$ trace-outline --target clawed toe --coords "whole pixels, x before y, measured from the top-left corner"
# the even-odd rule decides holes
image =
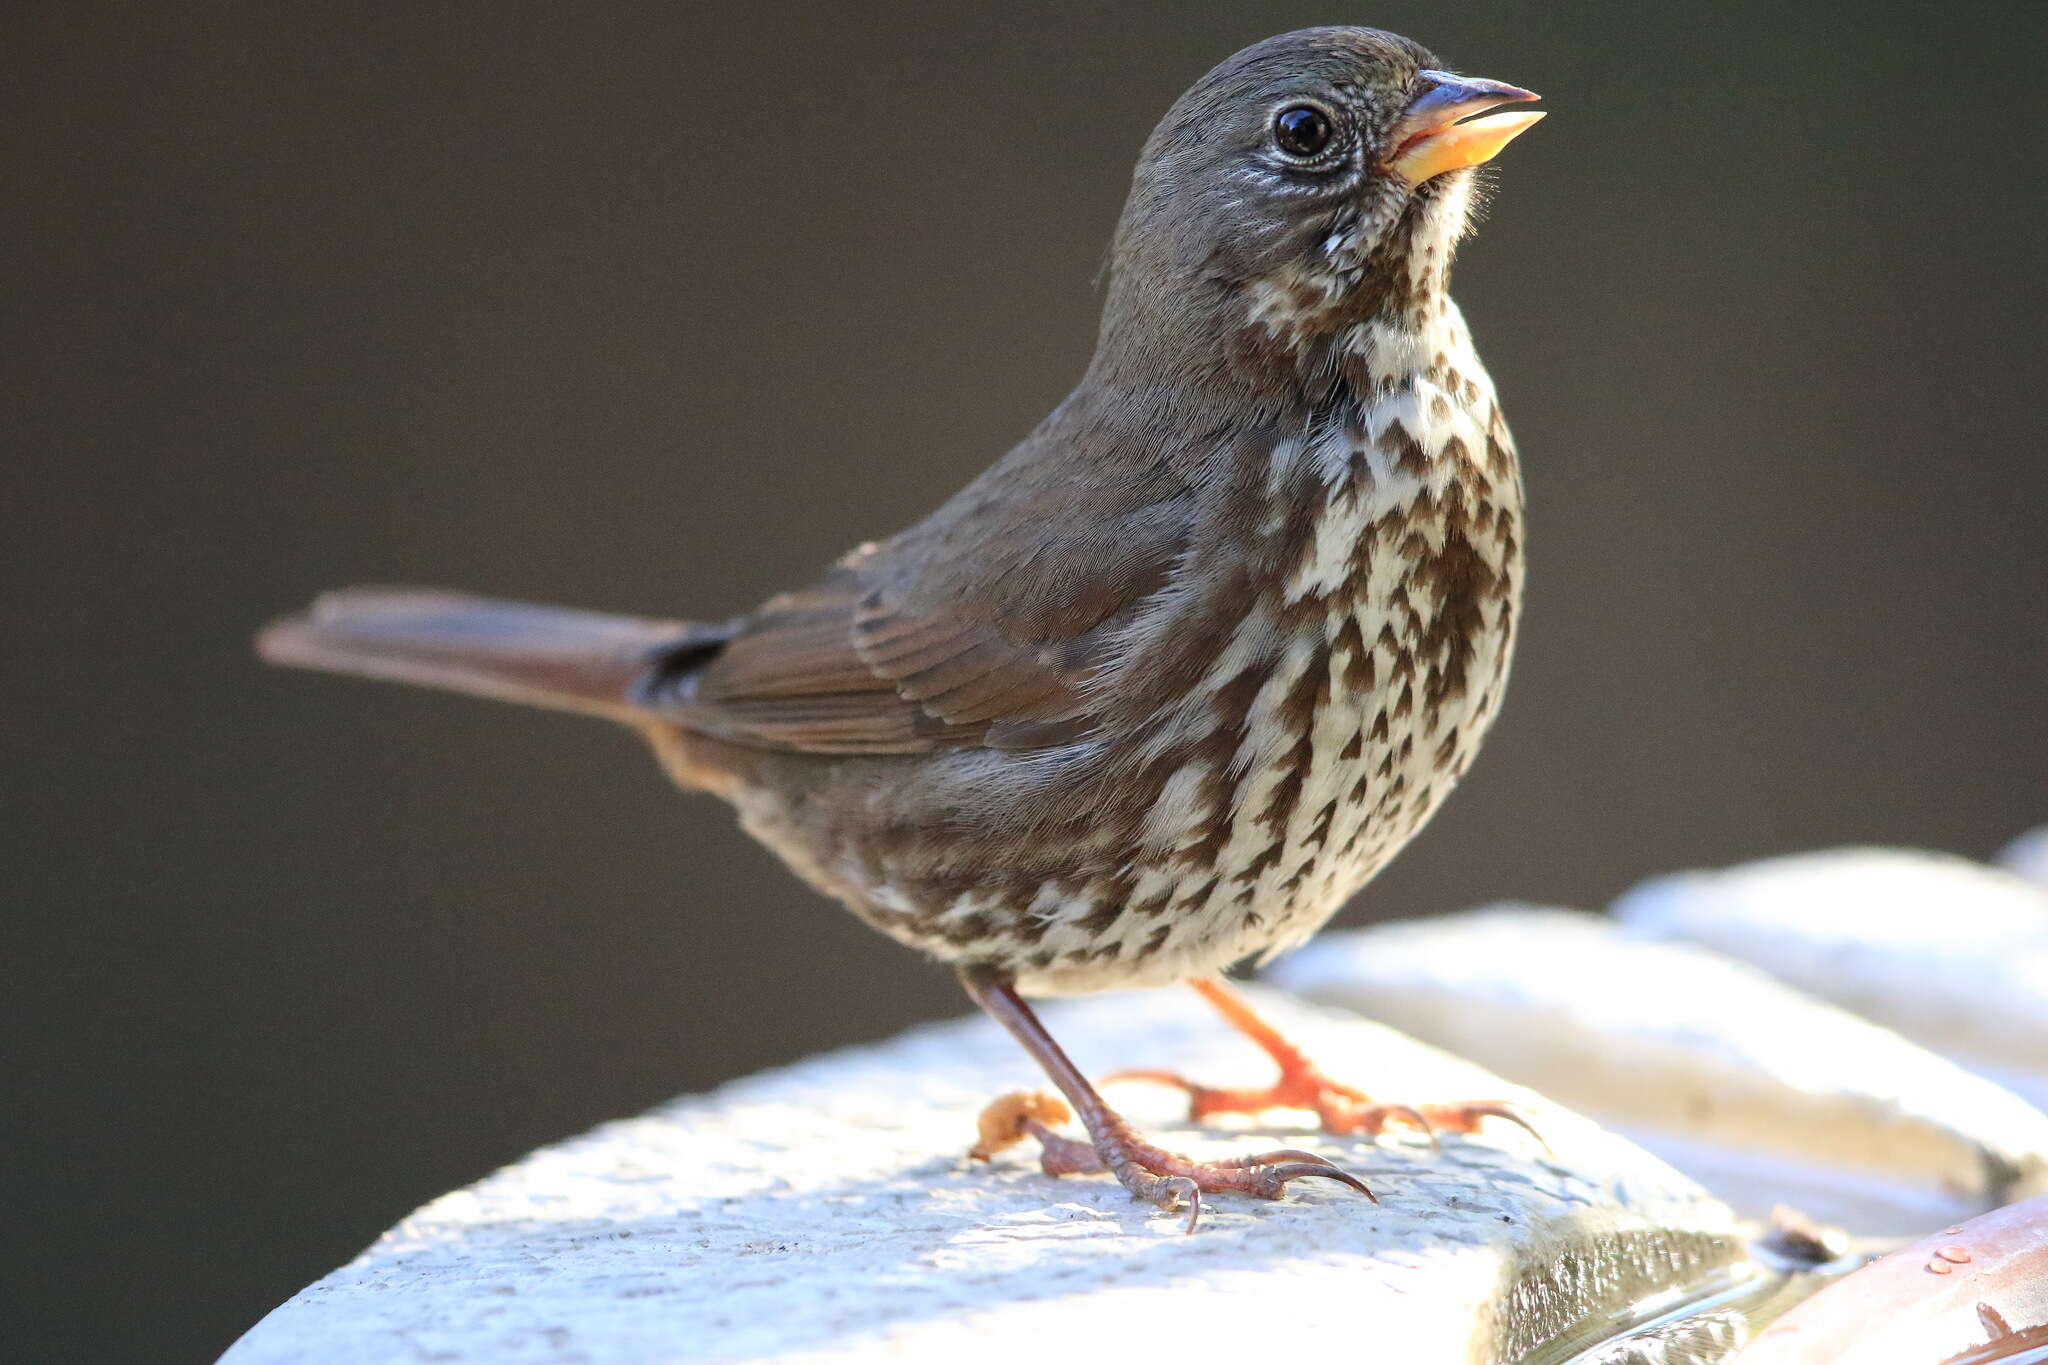
[[[1396,1118],[1423,1133],[1434,1151],[1441,1152],[1441,1133],[1477,1134],[1485,1118],[1498,1118],[1518,1126],[1540,1145],[1546,1154],[1553,1152],[1549,1142],[1519,1107],[1506,1101],[1468,1101],[1414,1105],[1367,1104],[1339,1117],[1339,1127],[1324,1123],[1331,1132],[1352,1132],[1376,1137]]]
[[[1364,1182],[1334,1163],[1317,1154],[1298,1149],[1279,1149],[1251,1156],[1218,1160],[1207,1164],[1218,1169],[1264,1168],[1277,1176],[1281,1186],[1290,1179],[1313,1177],[1332,1179],[1351,1188],[1377,1204],[1377,1197]]]
[[[1438,1129],[1462,1133],[1476,1133],[1483,1118],[1497,1118],[1518,1126],[1538,1143],[1547,1154],[1553,1152],[1549,1142],[1519,1107],[1507,1101],[1471,1101],[1467,1102],[1422,1106],[1424,1122],[1430,1126],[1433,1143]]]
[[[1300,1178],[1326,1178],[1344,1185],[1362,1195],[1375,1204],[1379,1202],[1372,1190],[1359,1178],[1327,1161],[1316,1159],[1311,1161],[1300,1161],[1269,1164],[1260,1163],[1243,1168],[1250,1171],[1260,1172],[1272,1182],[1272,1193],[1266,1197],[1279,1198],[1287,1181]],[[1235,1166],[1237,1163],[1218,1163],[1225,1166]]]
[[[1226,1089],[1199,1085],[1171,1071],[1127,1070],[1107,1078],[1113,1081],[1140,1081],[1173,1086],[1189,1094],[1189,1118],[1196,1123],[1222,1113],[1259,1114],[1276,1109],[1304,1109],[1315,1113],[1322,1129],[1335,1135],[1376,1137],[1397,1123],[1419,1132],[1438,1150],[1442,1133],[1476,1134],[1484,1118],[1497,1118],[1516,1124],[1549,1150],[1547,1141],[1517,1106],[1503,1100],[1423,1104],[1382,1103],[1370,1100],[1363,1092],[1330,1079],[1306,1065],[1285,1074],[1268,1088]]]

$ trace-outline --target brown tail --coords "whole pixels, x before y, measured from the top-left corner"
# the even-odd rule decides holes
[[[356,588],[325,594],[306,613],[270,623],[257,637],[257,653],[270,662],[394,680],[632,721],[649,717],[636,703],[637,690],[657,670],[668,672],[679,652],[714,651],[725,636],[720,628],[680,622],[644,620],[429,590],[397,588]]]

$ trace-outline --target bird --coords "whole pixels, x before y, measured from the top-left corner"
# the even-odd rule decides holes
[[[331,592],[259,633],[264,659],[584,712],[636,727],[678,785],[727,800],[746,829],[805,881],[881,932],[955,969],[966,993],[1036,1059],[1059,1093],[1004,1095],[983,1113],[975,1157],[1035,1137],[1047,1173],[1110,1172],[1139,1200],[1198,1219],[1207,1193],[1279,1199],[1294,1179],[1325,1178],[1377,1197],[1337,1163],[1298,1148],[1207,1162],[1159,1147],[1113,1110],[1038,1019],[1030,998],[1188,983],[1272,1057],[1281,1075],[1271,1088],[1223,1091],[1155,1070],[1122,1074],[1187,1090],[1193,1116],[1305,1107],[1330,1131],[1377,1135],[1390,1124],[1473,1133],[1488,1116],[1530,1125],[1507,1103],[1387,1104],[1330,1077],[1255,1013],[1222,974],[1309,938],[1410,840],[1465,773],[1503,698],[1523,586],[1522,476],[1497,397],[1447,285],[1454,252],[1476,213],[1478,168],[1542,117],[1524,88],[1452,73],[1420,43],[1373,28],[1325,27],[1280,34],[1235,53],[1181,94],[1145,142],[1110,249],[1097,349],[1076,388],[1022,441],[916,525],[850,551],[813,581],[727,621],[646,620],[427,589],[368,587]]]

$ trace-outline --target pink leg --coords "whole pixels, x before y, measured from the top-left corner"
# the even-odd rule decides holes
[[[1373,1197],[1363,1182],[1319,1156],[1293,1148],[1215,1162],[1199,1162],[1154,1146],[1109,1108],[1013,988],[1008,978],[988,968],[967,968],[960,975],[968,994],[1030,1053],[1069,1102],[1090,1136],[1086,1142],[1056,1134],[1047,1124],[1065,1121],[1070,1111],[1052,1096],[1027,1094],[1004,1096],[983,1113],[981,1140],[971,1153],[980,1160],[1027,1136],[1037,1138],[1042,1146],[1041,1166],[1052,1176],[1109,1170],[1135,1197],[1168,1209],[1187,1203],[1187,1231],[1193,1231],[1202,1210],[1202,1193],[1231,1192],[1278,1200],[1290,1180],[1311,1177],[1330,1179]]]
[[[1196,1120],[1220,1113],[1259,1113],[1280,1107],[1315,1111],[1324,1130],[1336,1134],[1378,1135],[1390,1122],[1399,1121],[1424,1131],[1434,1142],[1437,1132],[1475,1133],[1485,1118],[1492,1117],[1515,1123],[1542,1141],[1541,1136],[1515,1106],[1503,1101],[1477,1101],[1416,1105],[1374,1102],[1364,1092],[1328,1077],[1304,1053],[1255,1012],[1243,997],[1218,978],[1198,978],[1188,982],[1236,1029],[1264,1050],[1278,1066],[1281,1074],[1272,1086],[1253,1089],[1229,1089],[1200,1086],[1172,1072],[1152,1070],[1118,1072],[1110,1080],[1145,1080],[1179,1087],[1191,1096],[1191,1117]]]

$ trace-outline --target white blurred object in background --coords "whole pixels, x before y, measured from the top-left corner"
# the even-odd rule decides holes
[[[1611,1124],[1756,1218],[1780,1202],[1859,1233],[1901,1235],[1923,1231],[2048,1187],[2048,1118],[2006,1089],[1888,1030],[1781,983],[1756,968],[1690,943],[1649,941],[1599,914],[1510,905],[1321,937],[1274,966],[1273,982],[1321,1003],[1351,1008],[1474,1061]]]
[[[2048,886],[2048,826],[2042,826],[2016,838],[1999,853],[1995,861],[2001,866],[2031,881]]]
[[[2041,1103],[2048,1100],[2048,889],[2008,871],[1945,855],[1902,849],[1857,848],[1801,854],[1710,872],[1691,872],[1653,879],[1624,894],[1613,907],[1618,920],[1647,936],[1692,941],[1759,967],[1781,980],[1895,1030],[1931,1049],[1965,1062]]]

